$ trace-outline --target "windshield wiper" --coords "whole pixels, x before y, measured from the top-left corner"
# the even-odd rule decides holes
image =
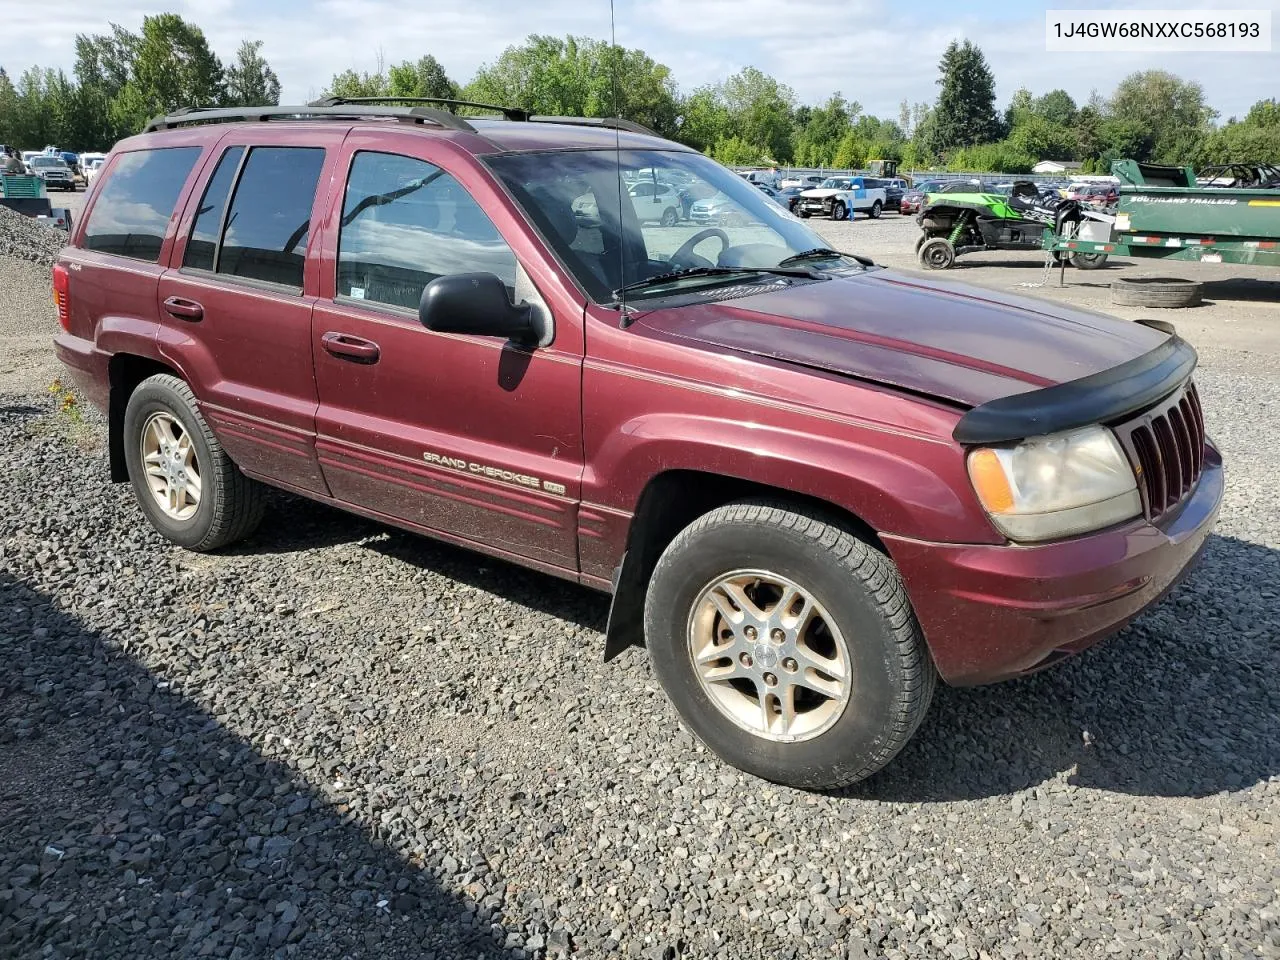
[[[759,273],[774,275],[803,277],[810,279],[821,279],[822,275],[806,268],[790,268],[780,265],[775,267],[695,267],[658,275],[633,282],[613,291],[614,298],[619,298],[627,293],[660,285],[686,278],[724,276]]]
[[[825,247],[818,247],[789,256],[781,260],[777,266],[784,267],[791,264],[814,259],[828,259],[839,257],[851,259],[865,267],[875,266],[874,260],[855,254],[846,253]]]

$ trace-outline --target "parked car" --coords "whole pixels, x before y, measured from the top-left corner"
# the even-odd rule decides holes
[[[779,191],[776,199],[791,212],[795,213],[796,205],[803,191],[807,187],[798,185],[785,186]]]
[[[85,173],[87,183],[92,184],[103,167],[105,163],[105,158],[97,158],[90,161],[87,169]]]
[[[899,203],[899,212],[905,215],[919,213],[921,207],[928,194],[938,192],[940,185],[940,181],[932,180],[924,180],[905,191]]]
[[[780,187],[784,189],[795,187],[802,189],[810,189],[820,186],[821,182],[826,178],[820,175],[798,175],[784,178],[780,182]]]
[[[722,190],[707,198],[696,201],[691,208],[689,219],[694,224],[738,227],[760,221],[760,208],[756,206],[744,205],[738,197]],[[753,184],[757,191],[761,185]]]
[[[682,218],[684,206],[678,189],[670,184],[649,179],[637,182],[627,190],[637,216],[642,221],[658,221],[664,226],[673,226]]]
[[[48,190],[54,189],[75,191],[76,187],[73,173],[60,156],[36,155],[31,160],[28,165],[32,173],[42,178]]]
[[[406,106],[369,107],[357,121],[343,105],[183,111],[118,144],[52,272],[58,323],[56,351],[83,395],[104,409],[110,477],[131,483],[141,514],[167,539],[191,550],[217,550],[249,536],[272,503],[267,485],[612,593],[604,657],[645,642],[655,675],[687,726],[724,759],[756,775],[798,787],[826,789],[867,777],[890,761],[922,723],[937,678],[966,686],[1035,672],[1113,633],[1166,593],[1201,553],[1223,497],[1222,458],[1205,436],[1191,348],[1167,328],[905,276],[830,249],[805,223],[779,213],[757,189],[697,152],[635,129],[461,116]],[[673,166],[742,207],[752,225],[699,228],[672,249],[672,231],[647,226],[619,197],[619,154],[636,166]],[[572,667],[552,649],[531,649],[531,666],[549,678]],[[573,211],[586,193],[595,199],[599,224],[584,231]],[[312,123],[257,122],[304,114]]]
[[[1070,186],[1066,197],[1084,203],[1104,206],[1109,206],[1118,203],[1118,190],[1115,185],[1107,183],[1078,183]]]
[[[783,208],[789,210],[789,206],[782,198],[780,190],[775,189],[767,184],[759,183],[754,185],[767,197],[774,203]]]
[[[883,187],[873,186],[876,180],[855,175],[854,177],[834,177],[824,180],[820,187],[803,191],[796,207],[796,214],[803,218],[814,216],[826,216],[833,220],[842,220],[852,217],[855,211],[864,210],[871,218],[878,218],[886,204],[886,192]]]
[[[885,191],[885,209],[900,211],[901,201],[906,191],[905,181],[897,178],[884,178],[872,180],[868,177],[867,184],[882,187]]]

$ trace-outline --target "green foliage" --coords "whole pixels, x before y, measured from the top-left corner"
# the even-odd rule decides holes
[[[1142,160],[1151,159],[1161,163],[1177,163],[1186,159],[1185,152],[1197,139],[1209,133],[1216,112],[1206,106],[1202,89],[1198,83],[1183,80],[1164,70],[1152,70],[1130,74],[1118,86],[1110,101],[1109,112],[1112,120],[1128,125],[1129,131],[1141,131],[1146,153],[1133,158]],[[1102,153],[1107,154],[1114,144],[1104,144]]]
[[[443,67],[434,56],[426,54],[415,63],[407,61],[391,68],[388,77],[386,94],[393,96],[456,99],[459,93],[457,85],[449,78]]]
[[[1063,127],[1069,126],[1075,121],[1077,110],[1076,105],[1072,97],[1064,90],[1056,89],[1034,100],[1031,109],[1035,115],[1052,124]]]
[[[354,70],[348,69],[334,76],[325,90],[325,95],[346,98],[378,97],[387,95],[387,81],[381,70],[374,74],[358,73]]]
[[[263,41],[244,40],[238,50],[236,61],[226,68],[226,104],[232,106],[261,106],[278,105],[280,96],[280,85],[278,77],[260,53]]]
[[[508,47],[496,62],[482,67],[465,90],[465,99],[524,107],[536,113],[595,117],[615,116],[615,94],[617,114],[669,136],[675,134],[678,111],[676,86],[667,67],[657,63],[640,50],[628,50],[586,37],[564,37],[530,36],[523,45]]]
[[[761,154],[756,146],[752,145],[742,138],[734,136],[718,139],[711,149],[711,156],[719,162],[726,165],[735,165],[746,166],[757,165],[767,160]]]
[[[1280,103],[1274,98],[1259,101],[1251,107],[1245,119],[1244,123],[1254,126],[1269,127],[1280,127]]]
[[[957,172],[984,172],[1029,173],[1038,159],[1022,152],[1016,147],[1007,142],[997,142],[961,148],[954,151],[948,156],[947,170]]]
[[[1001,131],[995,108],[994,77],[980,49],[966,39],[963,43],[953,41],[947,48],[939,65],[940,75],[938,82],[942,89],[934,112],[933,145],[938,151],[994,141],[1000,136]]]
[[[173,14],[144,17],[141,31],[135,34],[114,23],[105,35],[78,35],[75,40],[74,80],[61,71],[30,69],[13,85],[6,76],[0,83],[0,141],[25,149],[38,149],[50,143],[75,151],[106,150],[118,139],[136,133],[149,118],[179,107],[266,104],[279,102],[279,80],[260,54],[261,41],[243,42],[232,65],[225,69],[198,27]]]

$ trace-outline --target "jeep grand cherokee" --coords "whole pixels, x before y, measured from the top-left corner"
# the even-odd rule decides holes
[[[763,777],[804,787],[830,787],[864,778],[888,763],[922,722],[936,682],[980,684],[1038,670],[1116,630],[1168,591],[1202,550],[1223,494],[1222,459],[1206,438],[1191,348],[1170,330],[896,273],[837,251],[744,180],[700,154],[624,123],[528,117],[522,110],[464,119],[445,109],[329,102],[317,106],[182,112],[115,146],[54,276],[61,359],[108,414],[111,476],[132,484],[141,511],[162,535],[191,550],[214,550],[250,535],[261,518],[266,484],[612,593],[605,656],[643,641],[670,700],[690,727],[727,761]],[[621,198],[640,170],[725,198],[741,212],[711,227],[642,217]]]

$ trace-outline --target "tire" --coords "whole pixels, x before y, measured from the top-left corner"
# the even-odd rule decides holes
[[[187,384],[173,375],[161,374],[143,380],[129,398],[124,416],[123,437],[125,457],[131,483],[142,511],[153,526],[169,540],[188,549],[201,552],[215,550],[250,536],[263,517],[263,486],[244,476],[224,451],[198,409],[194,395]],[[144,432],[154,419],[165,423],[167,418],[175,423],[171,434],[188,439],[201,490],[192,515],[178,518],[167,513],[151,490],[143,460]]]
[[[802,210],[798,212],[798,216],[803,219],[809,219],[811,215],[807,210]]]
[[[954,247],[946,237],[933,237],[924,242],[918,249],[918,257],[922,266],[927,269],[937,270],[950,269],[954,264],[956,255]]]
[[[873,219],[877,219],[880,217],[883,210],[883,204],[878,200],[876,200],[873,205],[870,211],[870,217]]]
[[[663,227],[670,227],[676,225],[679,219],[679,214],[674,207],[668,207],[663,213],[660,222]]]
[[[645,635],[655,673],[682,719],[711,750],[737,768],[771,781],[806,789],[830,789],[863,780],[884,767],[909,740],[927,712],[937,677],[897,570],[889,559],[841,527],[805,509],[775,502],[747,501],[711,510],[680,533],[661,555],[650,582],[645,605]],[[795,646],[790,636],[778,647],[760,631],[740,623],[742,652],[719,667],[755,669],[760,679],[735,681],[743,686],[703,680],[693,658],[701,636],[721,638],[733,628],[720,606],[708,606],[709,590],[726,577],[749,583],[743,590],[756,590],[753,603],[772,595],[777,606],[782,587],[767,595],[769,578],[788,582],[816,605],[800,631],[843,657],[844,686],[812,668],[796,669],[806,655],[816,662],[816,646]],[[765,715],[780,723],[781,717],[758,708],[771,676],[776,690],[786,690],[789,670],[800,681],[791,733],[764,730]],[[820,681],[848,692],[843,704],[808,690],[805,684]],[[742,714],[733,714],[723,703],[742,704]],[[769,636],[781,633],[777,620]],[[745,651],[755,650],[759,665]]]
[[[1130,278],[1114,280],[1110,286],[1112,303],[1127,306],[1168,309],[1192,307],[1202,303],[1203,287],[1199,282],[1170,278]]]
[[[1085,270],[1093,270],[1103,268],[1106,264],[1108,255],[1104,253],[1089,254],[1085,253],[1075,253],[1070,255],[1069,261],[1072,266],[1078,269]]]
[[[929,237],[925,234],[923,234],[919,237],[918,237],[914,247],[915,252],[918,254],[921,247]]]
[[[842,201],[837,201],[832,204],[830,219],[833,221],[842,221],[846,219],[847,215],[847,209],[845,205]]]

